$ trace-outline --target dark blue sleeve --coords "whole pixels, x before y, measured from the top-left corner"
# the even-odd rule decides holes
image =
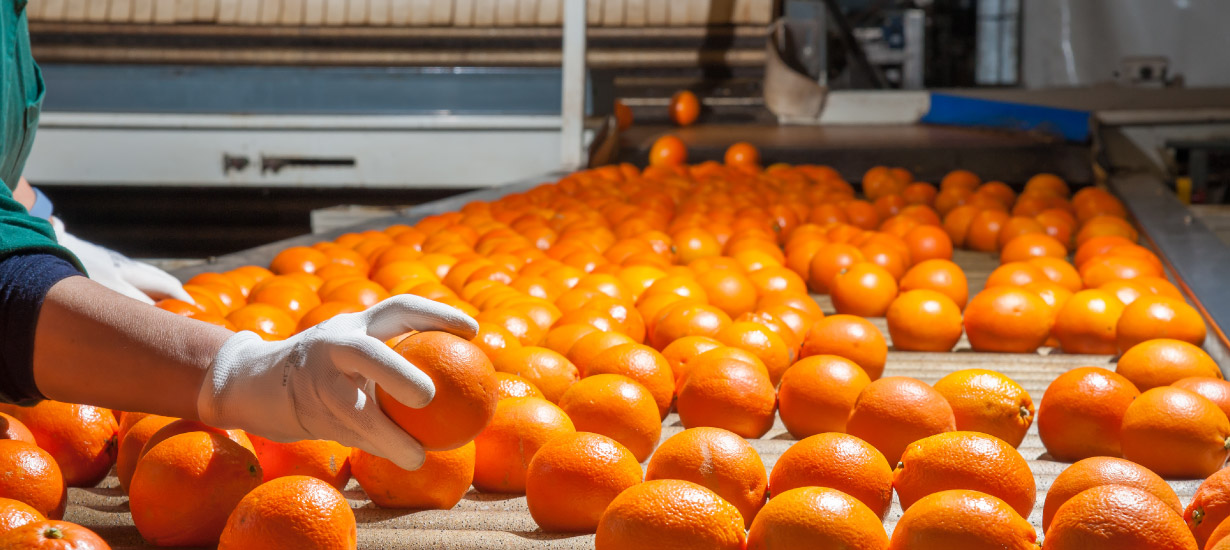
[[[17,403],[35,401],[45,398],[34,384],[33,365],[33,352],[35,332],[39,313],[45,297],[52,286],[65,278],[82,274],[73,265],[59,256],[43,253],[11,255],[0,261],[0,402]]]

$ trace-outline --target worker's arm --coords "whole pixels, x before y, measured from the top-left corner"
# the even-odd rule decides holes
[[[205,373],[222,345],[233,333],[224,328],[183,317],[134,301],[84,277],[69,277],[54,285],[47,294],[37,320],[33,358],[34,380],[39,391],[49,399],[74,403],[86,403],[119,410],[141,411],[182,418],[197,419],[197,399]]]
[[[233,333],[220,327],[176,315],[133,301],[82,277],[68,277],[55,284],[46,295],[38,317],[33,350],[33,379],[40,393],[52,399],[201,420],[216,427],[241,429],[275,440],[329,439],[383,456],[410,470],[419,467],[426,456],[420,444],[381,411],[368,386],[378,384],[397,400],[415,408],[432,401],[435,389],[430,378],[383,343],[409,330],[445,330],[470,339],[477,331],[477,323],[457,309],[416,296],[395,296],[361,313],[341,315],[284,341],[267,342],[250,332]]]

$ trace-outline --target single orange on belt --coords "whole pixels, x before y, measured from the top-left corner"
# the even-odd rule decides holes
[[[1126,350],[1119,359],[1115,371],[1129,380],[1142,392],[1156,387],[1170,385],[1182,379],[1192,377],[1208,377],[1222,379],[1222,373],[1216,362],[1201,348],[1188,342],[1164,338],[1143,341]]]
[[[701,107],[698,99],[692,91],[685,90],[674,93],[670,101],[670,117],[678,126],[687,126],[693,123],[699,116]]]
[[[702,427],[684,430],[663,442],[650,461],[646,470],[646,480],[671,479],[686,480],[708,488],[739,509],[747,527],[764,504],[768,482],[764,466],[758,454],[748,442],[732,432],[717,428]]]
[[[310,548],[325,550],[347,550],[357,545],[357,528],[354,514],[344,496],[334,487],[313,477],[303,476],[290,476],[276,479],[257,487],[240,501],[226,523],[218,548],[222,550],[238,550],[252,548],[262,548],[271,550]]]
[[[1076,495],[1090,488],[1105,485],[1117,485],[1133,487],[1147,492],[1161,500],[1177,513],[1181,514],[1183,509],[1175,492],[1161,477],[1144,467],[1124,459],[1109,457],[1091,457],[1077,462],[1066,468],[1054,479],[1045,497],[1042,520],[1043,530],[1047,529],[1060,506]],[[1198,490],[1196,500],[1201,496]]]
[[[878,379],[883,372],[887,357],[887,344],[880,330],[864,318],[851,315],[834,315],[818,320],[807,332],[798,357],[803,358],[815,355],[834,355],[846,358],[859,365],[873,381]]]
[[[888,550],[981,550],[989,548],[1001,548],[1015,550],[1035,550],[1037,536],[1034,528],[1005,502],[996,497],[972,490],[947,490],[925,496],[904,512],[894,531]]]
[[[943,395],[952,407],[958,430],[979,432],[994,436],[1018,448],[1034,419],[1035,407],[1029,394],[1017,383],[1002,373],[984,369],[963,369],[946,375],[934,384],[936,391]]]
[[[909,445],[917,440],[937,434],[955,430],[955,420],[952,409],[944,397],[928,385],[916,379],[905,377],[888,377],[872,382],[862,391],[856,401],[847,424],[847,433],[860,438],[876,447],[891,464],[895,464]]]
[[[746,541],[745,524],[737,508],[724,500],[712,491],[693,482],[671,479],[645,481],[625,491],[615,498],[603,513],[598,526],[595,547],[599,550],[634,550],[648,548],[669,548],[679,550],[744,550]]]
[[[1121,436],[1124,457],[1168,478],[1196,478],[1208,476],[1222,468],[1230,451],[1230,419],[1211,401],[1190,391],[1166,386],[1154,388],[1144,392],[1128,407],[1123,420]]]
[[[783,423],[793,436],[800,439],[823,432],[844,432],[849,415],[859,394],[871,381],[863,369],[848,359],[831,355],[818,355],[802,359],[789,367],[782,377],[778,390],[779,415]]]
[[[1047,388],[1038,406],[1037,421],[1040,438],[1052,458],[1062,461],[1074,461],[1094,456],[1122,456],[1120,434],[1124,416],[1128,408],[1141,393],[1128,379],[1106,369],[1097,367],[1080,367],[1059,375]]]
[[[752,523],[748,535],[748,550],[767,550],[783,548],[814,548],[820,540],[834,548],[853,550],[883,550],[888,545],[888,538],[880,519],[862,503],[849,495],[835,489],[819,487],[800,487],[775,496],[760,512]]]
[[[548,400],[532,397],[504,399],[498,402],[492,422],[474,439],[476,456],[474,472],[474,487],[482,491],[501,493],[524,493],[526,471],[533,456],[541,446],[556,437],[576,432],[575,427],[565,412]]]
[[[383,508],[406,509],[451,509],[463,498],[473,482],[476,462],[476,444],[471,442],[458,448],[446,451],[427,451],[423,465],[419,469],[412,471],[405,470],[388,460],[368,453],[359,449],[354,449],[350,457],[351,469],[354,477],[374,504]]]
[[[949,297],[937,291],[925,289],[919,289],[902,293],[891,303],[886,314],[886,320],[894,348],[906,351],[923,351],[944,352],[951,351],[956,345],[963,331],[961,310]]]
[[[617,442],[603,435],[585,432],[579,432],[558,437],[543,445],[534,455],[530,462],[526,478],[526,501],[531,515],[539,526],[546,532],[588,532],[596,530],[603,512],[621,492],[642,482],[642,473],[640,465],[629,451]]]
[[[1051,329],[1052,310],[1042,298],[1027,290],[1017,287],[1003,286],[986,289],[976,294],[965,309],[963,323],[971,346],[975,351],[1021,353],[1033,353],[1046,341]]]
[[[882,454],[867,442],[851,435],[830,432],[807,437],[791,445],[778,459],[769,477],[769,489],[773,498],[798,487],[817,486],[836,489],[859,500],[881,519],[887,516],[892,500],[892,469]]]
[[[1032,511],[1036,496],[1035,481],[1027,461],[1011,446],[999,438],[976,432],[955,431],[932,436],[913,442],[905,451],[895,469],[893,486],[905,510],[924,496],[945,490],[960,489],[979,491],[1002,499],[1024,518]]]
[[[7,473],[0,477],[0,497],[19,501],[29,506],[45,517],[53,519],[62,518],[68,501],[64,480],[59,466],[50,454],[32,443],[15,440],[0,440],[0,470]]]
[[[657,405],[652,395],[644,386],[625,376],[616,374],[597,374],[581,380],[568,389],[558,403],[560,407],[570,418],[578,431],[591,432],[610,437],[628,449],[639,462],[648,459],[661,438],[662,424]]]
[[[1138,488],[1119,485],[1101,485],[1084,491],[1074,496],[1058,508],[1047,530],[1043,550],[1194,550],[1198,548],[1195,539],[1179,515],[1164,502],[1151,494]]]
[[[1206,335],[1206,326],[1200,314],[1183,300],[1165,296],[1150,296],[1140,297],[1125,307],[1116,325],[1116,343],[1120,352],[1124,352],[1136,345],[1147,340],[1159,338],[1166,338],[1184,341],[1199,346],[1203,345]]]

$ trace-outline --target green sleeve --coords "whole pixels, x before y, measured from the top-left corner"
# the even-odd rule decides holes
[[[60,257],[72,263],[79,269],[84,270],[76,257],[66,249],[57,244],[54,230],[48,221],[29,215],[23,205],[15,200],[6,185],[0,185],[0,260],[19,253],[49,253]]]

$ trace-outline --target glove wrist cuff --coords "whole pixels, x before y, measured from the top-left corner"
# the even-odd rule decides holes
[[[250,425],[255,421],[277,424],[285,421],[282,414],[278,414],[279,404],[289,397],[282,387],[282,376],[274,371],[284,367],[282,346],[262,340],[257,334],[249,331],[242,331],[227,339],[219,350],[205,376],[198,396],[197,411],[202,422],[218,428],[262,431],[262,427]]]

